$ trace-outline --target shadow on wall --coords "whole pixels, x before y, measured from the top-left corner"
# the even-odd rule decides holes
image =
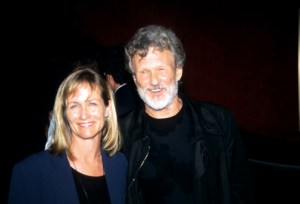
[[[254,184],[254,188],[256,196],[257,204],[274,203],[300,203],[299,191],[300,187],[300,162],[299,158],[300,152],[300,135],[296,136],[295,140],[291,141],[284,141],[273,139],[266,139],[265,137],[248,132],[244,130],[240,130],[248,156],[248,160],[249,162]]]
[[[272,138],[266,138],[265,136],[261,135],[242,129],[240,131],[249,159],[264,161],[268,162],[279,163],[289,165],[300,165],[299,154],[300,156],[300,133],[295,133],[295,137],[291,138],[291,137],[287,140]]]

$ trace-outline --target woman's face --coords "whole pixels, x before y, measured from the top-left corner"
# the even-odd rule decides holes
[[[71,94],[67,97],[66,104],[67,106],[66,111],[66,115],[69,123],[72,130],[72,136],[76,136],[85,139],[90,139],[100,135],[105,123],[105,118],[108,117],[109,111],[109,107],[106,107],[102,98],[101,93],[99,88],[93,89],[91,87],[88,83],[84,83],[79,85],[75,92]]]

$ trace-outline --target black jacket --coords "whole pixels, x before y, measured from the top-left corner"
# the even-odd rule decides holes
[[[194,136],[190,141],[194,154],[194,198],[197,204],[214,204],[253,203],[252,188],[252,182],[245,150],[240,137],[238,128],[234,119],[231,114],[227,109],[217,105],[193,100],[181,95],[180,97],[185,104],[191,111],[194,123]],[[127,199],[128,204],[142,204],[143,200],[142,193],[138,187],[137,176],[139,170],[147,158],[150,148],[149,143],[149,139],[145,133],[144,116],[145,108],[139,108],[120,118],[120,122],[121,132],[124,138],[124,143],[123,150],[128,160],[128,178],[127,182],[128,186]]]
[[[116,108],[118,117],[132,110],[137,107],[140,103],[141,100],[140,99],[137,92],[136,88],[131,85],[127,84],[125,84],[123,85],[117,89],[114,95],[115,96]]]

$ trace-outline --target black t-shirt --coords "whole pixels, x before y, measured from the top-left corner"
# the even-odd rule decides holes
[[[184,106],[183,107],[178,114],[170,118],[162,119],[156,119],[146,115],[147,128],[146,132],[150,139],[150,150],[149,155],[139,173],[139,184],[141,185],[145,201],[148,204],[169,204],[167,203],[174,204],[178,203],[193,204],[193,198],[192,193],[193,187],[192,183],[193,179],[193,155],[189,140],[192,134],[192,121],[189,113]]]
[[[95,177],[82,174],[74,169],[72,168],[73,177],[75,181],[77,191],[79,198],[81,204],[94,204],[98,203],[105,204],[111,204],[110,200],[107,186],[105,176],[101,176]]]

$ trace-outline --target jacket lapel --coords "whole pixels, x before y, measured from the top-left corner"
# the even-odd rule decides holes
[[[60,156],[52,156],[52,163],[54,168],[54,172],[52,177],[53,181],[57,185],[53,185],[57,188],[55,189],[58,193],[59,197],[58,199],[63,203],[66,203],[79,204],[79,200],[73,177],[71,168],[68,161],[65,150]]]
[[[194,161],[195,167],[194,165],[195,178],[200,178],[204,174],[210,163],[213,157],[212,152],[218,152],[216,151],[211,149],[218,148],[216,145],[212,145],[210,144],[214,144],[210,141],[213,140],[213,136],[216,136],[220,134],[213,128],[208,128],[203,124],[200,123],[199,117],[201,117],[201,111],[197,110],[195,110],[189,99],[182,95],[181,94],[181,98],[187,105],[187,106],[191,111],[192,116],[194,124],[195,137],[191,138],[191,143],[194,147],[194,157],[195,163]]]

